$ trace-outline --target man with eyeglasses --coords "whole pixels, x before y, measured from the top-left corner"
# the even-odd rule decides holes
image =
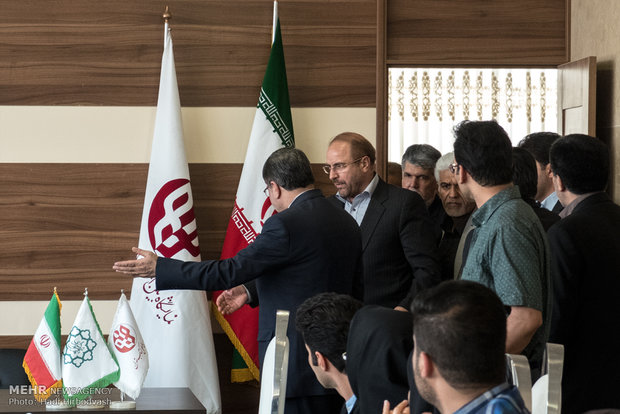
[[[469,232],[463,253],[464,263],[461,269],[461,279],[480,283],[495,291],[508,311],[507,321],[506,353],[525,355],[529,360],[533,378],[537,377],[540,372],[544,347],[547,339],[551,313],[550,256],[545,231],[532,209],[522,200],[518,188],[512,184],[512,145],[508,136],[502,127],[494,121],[464,121],[456,126],[454,147],[455,163],[451,165],[462,193],[466,197],[474,199],[478,208],[472,215],[472,223],[475,228]]]
[[[156,277],[156,290],[183,289],[206,290],[210,291],[228,289],[238,292],[244,303],[248,298],[240,284],[256,280],[257,299],[260,303],[258,334],[259,358],[261,367],[268,344],[275,334],[276,310],[290,310],[290,317],[294,322],[297,308],[304,300],[322,292],[335,292],[361,298],[361,235],[356,223],[345,213],[328,202],[319,190],[314,188],[314,179],[309,161],[303,152],[294,148],[282,148],[270,155],[264,164],[262,173],[270,201],[278,213],[266,220],[262,230],[253,243],[229,259],[186,262],[156,256],[154,252],[133,248],[134,253],[141,255],[142,259],[114,263],[113,269],[137,277]],[[319,383],[307,362],[307,354],[303,340],[291,323],[287,332],[290,348],[285,414],[339,413],[343,401],[335,392],[325,390]],[[225,315],[238,308],[223,308],[218,300],[218,307]]]
[[[334,137],[328,147],[324,170],[337,189],[337,194],[329,199],[336,205],[351,215],[359,225],[362,235],[364,282],[364,303],[379,305],[407,310],[415,294],[422,289],[437,285],[440,281],[440,271],[436,254],[436,233],[420,194],[387,184],[375,172],[375,149],[369,141],[357,133],[345,132]]]

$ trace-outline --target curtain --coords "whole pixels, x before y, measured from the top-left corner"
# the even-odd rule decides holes
[[[487,120],[494,119],[505,129],[515,146],[528,133],[546,131],[557,132],[557,69],[520,69],[390,68],[388,78],[388,160],[399,163],[408,145],[425,143],[432,145],[443,154],[452,151],[453,127],[463,120]]]

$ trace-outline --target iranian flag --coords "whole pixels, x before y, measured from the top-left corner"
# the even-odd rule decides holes
[[[233,210],[229,223],[221,255],[222,259],[230,258],[253,242],[261,231],[263,223],[275,212],[268,198],[263,192],[265,184],[262,178],[262,166],[270,154],[281,147],[294,147],[294,138],[285,65],[278,13],[277,2],[274,2],[273,26],[271,51],[259,98],[251,133]],[[258,331],[258,308],[252,309],[247,305],[230,315],[222,316],[213,305],[216,318],[230,339],[245,363],[245,367],[237,367],[233,364],[232,380],[238,382],[254,379],[259,380],[257,335]],[[221,292],[215,292],[213,299],[214,303]]]
[[[221,412],[219,383],[208,302],[204,291],[179,290],[157,291],[155,287],[155,278],[134,278],[130,301],[133,312],[148,351],[149,369],[144,383],[144,387],[189,387],[209,413]],[[184,144],[180,103],[174,59],[172,39],[166,22],[158,100],[150,162],[147,180],[138,247],[142,249],[153,251],[159,256],[187,261],[200,261],[201,257],[189,173]]]
[[[52,394],[54,389],[59,389],[62,385],[62,372],[60,344],[61,334],[60,314],[62,306],[55,288],[53,295],[47,307],[43,317],[28,348],[23,361],[23,367],[34,389],[35,397],[38,401],[46,400]]]

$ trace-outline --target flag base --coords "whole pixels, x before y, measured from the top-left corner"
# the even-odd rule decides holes
[[[109,408],[109,409],[114,410],[136,409],[136,402],[134,401],[114,401],[110,403]]]

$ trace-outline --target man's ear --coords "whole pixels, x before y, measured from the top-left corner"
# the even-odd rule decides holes
[[[549,162],[545,167],[545,172],[550,180],[551,179],[553,178],[553,173],[551,168],[551,164]]]
[[[561,178],[559,175],[552,175],[552,179],[554,184],[554,190],[557,192],[561,192],[566,191],[566,187],[565,187]]]
[[[282,189],[275,181],[271,181],[272,190],[272,195],[275,199],[279,199],[281,197],[282,193]]]
[[[321,370],[326,371],[328,370],[329,366],[329,362],[326,357],[323,356],[319,351],[315,351],[315,355],[317,360],[317,365]]]
[[[421,378],[428,378],[432,376],[435,370],[434,364],[431,358],[428,354],[423,351],[419,352],[418,367],[420,374]]]
[[[463,166],[459,164],[457,168],[459,169],[458,174],[455,174],[457,181],[458,184],[463,184],[467,182],[467,181],[470,177],[468,173]]]

